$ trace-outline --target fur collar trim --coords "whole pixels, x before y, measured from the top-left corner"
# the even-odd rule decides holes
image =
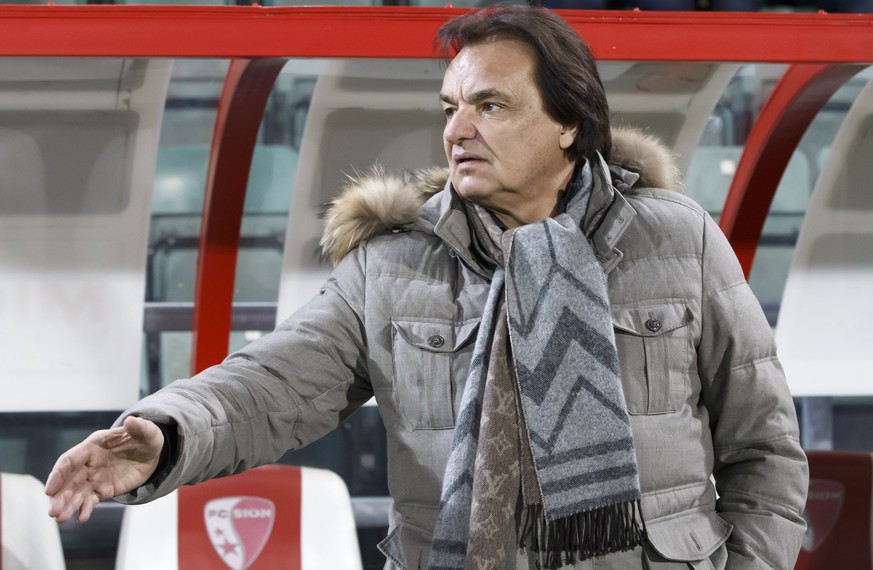
[[[376,166],[369,172],[348,177],[348,182],[338,197],[329,203],[325,219],[325,227],[320,244],[323,252],[335,265],[357,246],[375,236],[391,232],[416,220],[421,207],[430,197],[443,189],[448,179],[448,170],[437,167],[416,171],[402,177],[386,174],[383,168]],[[646,188],[650,187],[681,191],[680,174],[672,151],[654,137],[635,129],[622,127],[612,129],[613,148],[610,162],[641,175],[634,188]]]

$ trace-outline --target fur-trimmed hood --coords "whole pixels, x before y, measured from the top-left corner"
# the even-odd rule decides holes
[[[357,246],[375,236],[388,233],[417,220],[422,205],[433,195],[443,190],[448,179],[448,169],[437,167],[416,171],[401,177],[387,174],[381,167],[376,166],[367,174],[349,177],[349,181],[339,196],[330,203],[326,215],[325,227],[320,244],[323,251],[335,265]],[[613,147],[610,162],[641,176],[633,188],[663,188],[673,190],[681,190],[680,175],[672,152],[656,138],[635,129],[620,127],[612,130]]]

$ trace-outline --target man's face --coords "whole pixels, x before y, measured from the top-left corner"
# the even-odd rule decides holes
[[[574,164],[565,159],[564,150],[572,144],[577,129],[560,125],[547,115],[534,75],[535,61],[532,48],[517,40],[500,40],[465,47],[455,57],[446,71],[440,96],[446,119],[443,138],[453,186],[460,195],[493,211],[509,227],[535,222],[554,214],[560,195],[572,175]]]

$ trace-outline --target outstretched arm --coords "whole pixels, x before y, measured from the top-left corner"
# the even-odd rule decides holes
[[[60,522],[68,521],[77,510],[79,523],[87,522],[96,504],[136,488],[145,483],[157,467],[164,443],[164,437],[159,427],[151,421],[131,416],[119,427],[94,432],[88,438],[65,453],[57,460],[47,480],[45,493],[52,498],[49,514]]]

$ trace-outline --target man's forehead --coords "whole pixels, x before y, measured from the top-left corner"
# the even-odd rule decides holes
[[[532,47],[522,41],[513,39],[503,39],[493,41],[477,43],[466,46],[460,50],[450,62],[447,71],[454,69],[465,69],[472,66],[523,69],[530,67],[535,61],[534,51]]]
[[[500,40],[492,42],[464,47],[448,65],[443,78],[443,89],[461,88],[476,92],[487,89],[495,89],[499,91],[508,91],[516,84],[522,75],[524,80],[534,80],[533,71],[534,61],[531,47],[517,40]]]

